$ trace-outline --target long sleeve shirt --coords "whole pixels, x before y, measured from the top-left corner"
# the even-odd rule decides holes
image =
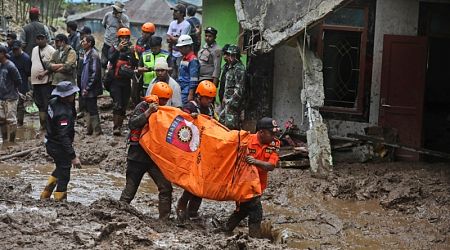
[[[194,52],[190,52],[188,55],[184,56],[180,64],[179,69],[179,73],[178,82],[183,90],[184,89],[189,86],[189,90],[194,90],[197,88],[199,77],[198,79],[199,73],[199,69],[200,65],[198,60]]]
[[[10,60],[6,60],[6,63],[0,65],[0,100],[17,100],[19,96],[18,93],[18,89],[22,81],[20,74],[16,66]]]
[[[65,47],[55,51],[52,56],[51,60],[47,63],[46,67],[49,71],[53,73],[53,85],[57,85],[60,81],[69,81],[75,84],[76,67],[77,61],[77,56],[75,51],[70,45],[66,45]],[[61,72],[56,72],[51,69],[52,64],[63,64],[63,68]]]
[[[31,73],[31,60],[29,56],[29,55],[24,52],[17,56],[11,55],[10,59],[15,65],[19,71],[19,72],[21,76],[21,83],[18,89],[20,93],[24,94],[28,92],[30,90],[28,82],[28,77],[30,77]]]

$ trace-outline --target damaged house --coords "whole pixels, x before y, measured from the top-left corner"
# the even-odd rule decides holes
[[[417,148],[425,148],[450,153],[450,67],[450,29],[450,1],[438,0],[318,0],[298,1],[267,0],[251,1],[238,0],[227,2],[234,5],[243,41],[242,45],[249,56],[247,65],[250,72],[251,104],[246,113],[246,119],[252,120],[263,115],[271,115],[282,123],[293,117],[307,133],[309,146],[319,146],[318,150],[314,150],[320,157],[316,164],[331,164],[329,140],[325,135],[345,137],[349,134],[365,135],[365,128],[376,126],[392,129],[396,135],[397,143]],[[397,159],[416,160],[422,158],[418,153],[399,149],[395,151]],[[206,14],[208,4],[203,3]]]

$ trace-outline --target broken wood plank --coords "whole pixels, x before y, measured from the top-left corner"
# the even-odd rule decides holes
[[[390,147],[397,148],[405,150],[419,153],[438,157],[448,159],[450,159],[450,154],[442,152],[427,149],[423,148],[410,146],[396,143],[390,143],[386,142],[382,139],[377,138],[375,137],[364,135],[352,134],[348,134],[349,137],[355,138],[364,141],[372,142],[373,143],[379,143]]]
[[[280,161],[278,166],[282,168],[302,168],[302,169],[310,166],[310,164],[309,159],[301,159],[303,160],[291,161]]]
[[[36,147],[31,149],[30,149],[15,153],[7,155],[0,157],[0,161],[1,161],[17,157],[21,157],[29,154],[34,151],[39,149],[40,148],[42,147]]]

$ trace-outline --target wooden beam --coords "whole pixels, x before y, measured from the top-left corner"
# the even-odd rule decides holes
[[[301,159],[303,160],[291,161],[280,161],[278,166],[282,168],[297,168],[302,169],[310,166],[309,159]]]
[[[401,144],[390,143],[386,142],[382,139],[375,137],[364,135],[352,134],[348,134],[349,137],[358,139],[362,141],[367,141],[373,143],[379,143],[393,148],[397,148],[405,150],[433,156],[440,157],[438,158],[450,159],[450,154],[442,152],[427,149],[418,147],[409,146]]]

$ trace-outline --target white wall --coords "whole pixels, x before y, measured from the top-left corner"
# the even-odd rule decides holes
[[[294,117],[295,123],[300,126],[303,120],[302,109],[302,104],[300,98],[300,93],[302,86],[303,75],[301,58],[297,47],[293,47],[286,45],[280,47],[275,49],[274,66],[274,80],[273,89],[272,112],[273,118],[277,120],[280,125],[283,125],[291,116]]]

